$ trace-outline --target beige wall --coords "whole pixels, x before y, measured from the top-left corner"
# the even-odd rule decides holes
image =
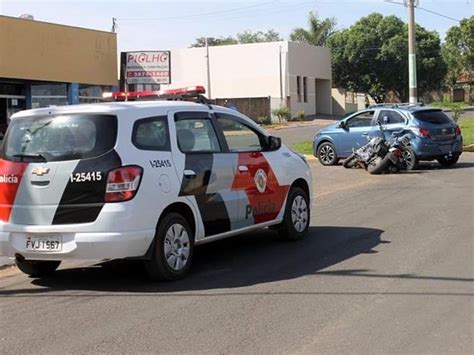
[[[0,77],[33,80],[67,82],[102,85],[117,85],[117,43],[116,34],[53,24],[24,19],[0,16]]]
[[[209,54],[211,85],[211,98],[228,97],[260,97],[265,96],[280,97],[279,60],[279,45],[286,45],[283,41],[272,43],[262,43],[239,45],[218,46],[209,48]],[[206,48],[186,48],[172,50],[171,56],[172,84],[167,87],[181,87],[195,85],[203,85],[208,93],[207,83]]]
[[[306,115],[312,115],[320,113],[327,114],[332,114],[331,83],[331,51],[327,48],[292,42],[288,42],[288,65],[289,77],[288,94],[290,97],[290,105],[293,116],[300,111],[304,111]],[[303,77],[307,78],[307,102],[298,102],[297,97],[297,77],[301,76],[301,96],[303,96]]]
[[[331,101],[330,83],[331,79],[331,70],[330,49],[284,41],[276,42],[209,47],[209,52],[211,87],[211,98],[271,97],[271,106],[274,108],[286,105],[288,96],[293,117],[299,111],[304,111],[308,116],[319,112],[316,107],[316,79],[321,79],[327,82],[320,90],[321,99],[326,101],[320,105],[325,113],[330,111]],[[209,94],[207,86],[206,48],[187,48],[172,50],[171,55],[172,84],[166,87],[173,88],[197,85],[205,85],[207,94]],[[307,77],[308,93],[308,99],[306,103],[298,103],[296,92],[296,75]],[[280,100],[280,50],[281,52],[281,61],[283,100]]]

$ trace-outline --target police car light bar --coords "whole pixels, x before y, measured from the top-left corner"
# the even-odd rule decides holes
[[[142,91],[120,92],[114,92],[111,96],[114,101],[123,101],[128,100],[132,101],[141,100],[148,100],[153,99],[160,100],[160,99],[164,100],[181,99],[185,97],[198,97],[206,92],[204,86],[192,86],[190,87],[173,89],[169,89],[156,91]]]

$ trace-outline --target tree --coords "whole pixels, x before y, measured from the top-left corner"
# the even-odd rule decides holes
[[[443,58],[446,62],[448,71],[446,77],[446,84],[451,87],[453,87],[461,74],[465,73],[469,74],[474,72],[474,15],[469,18],[463,19],[458,26],[451,27],[447,32],[445,42],[442,49]]]
[[[257,43],[262,42],[268,42],[281,41],[283,40],[279,33],[272,29],[265,32],[259,31],[253,32],[249,30],[242,32],[237,34],[235,39],[233,36],[214,38],[216,37],[208,37],[208,46],[217,46],[233,44]],[[205,37],[200,37],[189,47],[205,47]]]
[[[227,36],[229,37],[221,37],[217,38],[213,37],[209,37],[207,38],[208,42],[208,46],[216,46],[233,44],[237,44],[238,42],[236,39],[231,36]],[[200,37],[196,39],[196,41],[189,47],[205,47],[205,43],[206,39],[205,37]]]
[[[290,40],[292,41],[306,43],[317,46],[326,46],[328,39],[336,33],[336,20],[333,18],[328,18],[321,20],[318,18],[317,13],[310,12],[308,21],[309,29],[299,28],[295,28],[290,35]]]
[[[251,43],[270,42],[281,41],[283,40],[279,33],[271,29],[266,32],[259,31],[253,32],[248,30],[237,34],[236,36],[239,43],[243,44],[246,43]]]
[[[349,28],[333,35],[328,42],[328,46],[332,49],[333,81],[336,86],[353,91],[367,93],[377,102],[383,101],[384,97],[389,93],[393,93],[402,101],[408,101],[408,27],[399,17],[389,16],[385,17],[377,13],[373,13],[361,19]],[[427,91],[439,88],[446,72],[446,65],[441,55],[441,49],[439,35],[433,31],[428,31],[420,26],[416,26],[415,34],[417,45],[417,69],[418,91],[420,96]]]

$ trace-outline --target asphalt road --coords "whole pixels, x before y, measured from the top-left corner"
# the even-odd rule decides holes
[[[265,231],[197,247],[192,272],[185,280],[172,283],[148,283],[139,263],[110,262],[95,264],[65,263],[54,277],[41,279],[28,278],[14,270],[0,271],[0,348],[2,353],[169,353],[382,353],[392,352],[473,353],[473,303],[474,299],[473,248],[474,154],[464,154],[456,169],[440,169],[426,164],[417,172],[373,177],[361,170],[346,170],[339,166],[324,168],[312,160],[316,197],[312,212],[312,223],[308,238],[299,242],[278,242],[271,232]]]

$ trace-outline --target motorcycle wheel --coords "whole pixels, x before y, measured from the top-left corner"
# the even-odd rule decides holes
[[[368,164],[367,169],[370,174],[379,174],[383,172],[387,169],[391,162],[389,158],[389,154],[387,154],[384,158],[380,157],[377,157],[372,161]]]
[[[352,153],[349,157],[344,160],[343,163],[342,163],[344,167],[349,169],[355,167],[357,164],[357,157],[355,153]]]

